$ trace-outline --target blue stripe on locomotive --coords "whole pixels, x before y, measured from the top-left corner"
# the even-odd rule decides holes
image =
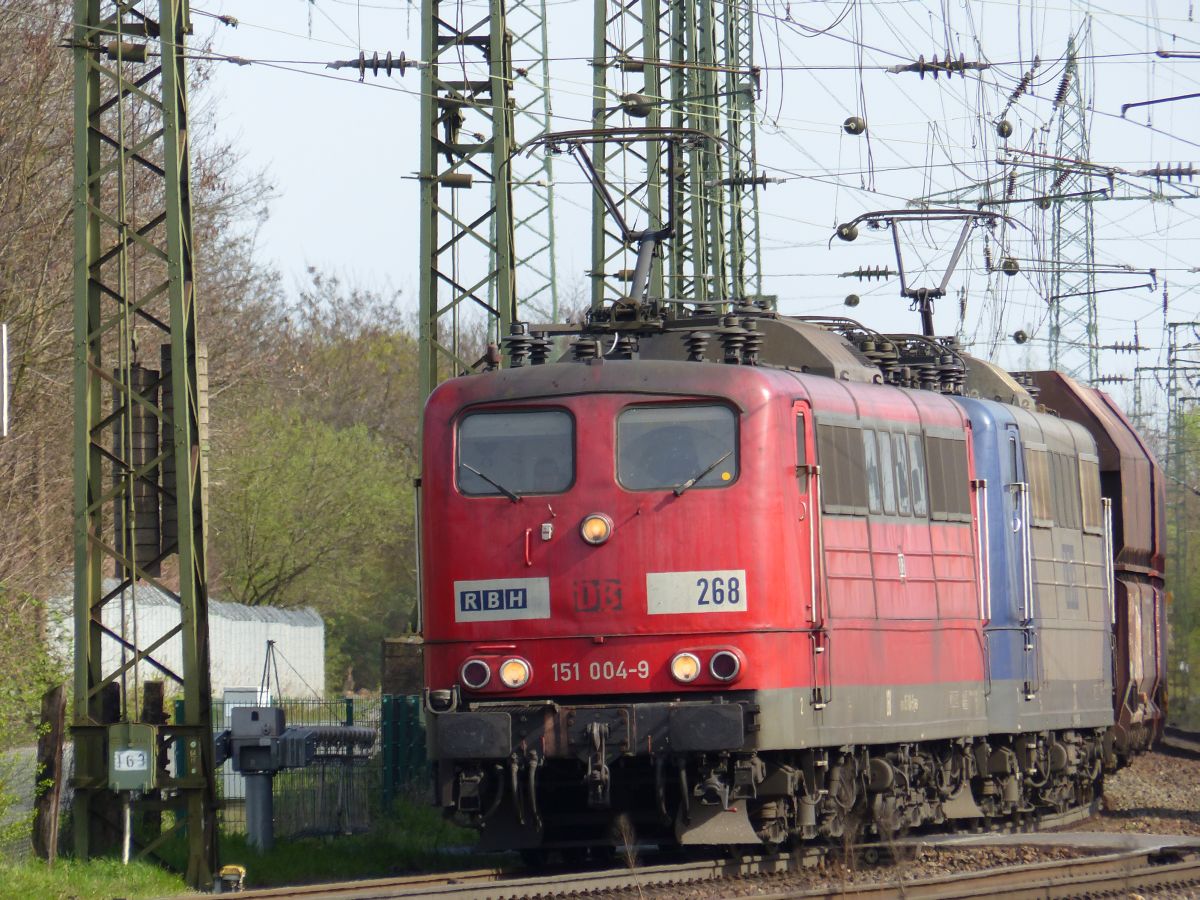
[[[971,420],[976,476],[987,481],[988,563],[990,618],[984,629],[988,655],[989,688],[987,705],[990,732],[1007,733],[1101,722],[1109,704],[1103,698],[1112,652],[1104,629],[1097,629],[1085,620],[1062,619],[1052,592],[1048,618],[1041,606],[1041,591],[1054,591],[1055,586],[1034,579],[1033,596],[1026,601],[1025,565],[1023,549],[1026,538],[1016,506],[1018,499],[1009,486],[1015,482],[1025,482],[1023,437],[1020,423],[1029,418],[1002,404],[986,400],[956,399]],[[1096,649],[1096,662],[1085,652],[1077,660],[1063,654],[1065,648]],[[1052,676],[1044,670],[1045,654],[1055,654]],[[1025,609],[1032,617],[1026,622]]]
[[[1020,558],[1010,549],[1013,532],[1014,498],[1007,485],[1022,480],[1020,471],[1014,471],[1014,466],[1024,468],[1016,419],[1006,405],[991,401],[966,398],[954,398],[968,414],[972,427],[976,477],[987,481],[988,578],[991,614],[987,627],[990,677],[992,681],[1023,681],[1025,677],[1024,643],[1021,628],[1021,603],[1023,587]],[[1011,444],[1015,439],[1018,452],[1013,456]]]

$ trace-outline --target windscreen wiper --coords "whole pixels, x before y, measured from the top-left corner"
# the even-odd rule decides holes
[[[489,484],[499,491],[513,502],[519,502],[521,498],[515,493],[502,485],[481,471],[460,460],[460,465],[464,468],[475,474]]]
[[[684,492],[692,487],[733,454],[732,448],[709,465],[700,473],[677,486],[673,490],[674,495],[678,497]]]

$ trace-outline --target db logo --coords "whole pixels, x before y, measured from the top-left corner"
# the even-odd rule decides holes
[[[622,609],[622,587],[619,579],[591,579],[574,582],[574,601],[576,610],[582,612],[603,612],[618,611]]]

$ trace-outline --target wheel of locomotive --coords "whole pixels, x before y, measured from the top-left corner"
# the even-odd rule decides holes
[[[830,838],[849,838],[853,843],[862,831],[863,812],[860,801],[866,795],[861,793],[856,764],[851,758],[832,767],[829,776],[828,801],[824,806],[824,819],[821,825],[821,833]]]
[[[547,865],[549,854],[545,848],[538,847],[536,848],[524,848],[519,850],[518,853],[524,865],[531,869],[542,869]]]
[[[588,861],[588,848],[584,847],[563,847],[558,852],[564,864],[570,867],[577,867],[586,865]]]
[[[617,853],[617,848],[611,845],[604,844],[588,847],[588,858],[590,862],[599,865],[608,866],[612,864],[616,857]],[[627,849],[630,854],[636,853],[636,848],[632,846]]]
[[[788,839],[789,833],[787,821],[787,801],[782,799],[754,801],[750,806],[749,817],[755,828],[756,833],[768,848],[776,848]]]

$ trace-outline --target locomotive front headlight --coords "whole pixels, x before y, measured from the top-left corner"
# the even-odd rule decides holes
[[[469,659],[463,665],[460,671],[461,680],[468,687],[475,690],[485,687],[491,679],[491,668],[483,659]]]
[[[580,527],[581,536],[588,544],[597,545],[605,543],[611,536],[614,526],[612,519],[603,513],[593,513],[584,518]]]
[[[504,661],[499,668],[499,676],[501,681],[506,687],[514,689],[522,687],[530,680],[531,668],[528,662],[519,658],[511,658]]]
[[[689,652],[682,652],[675,655],[670,662],[670,670],[673,678],[682,683],[690,683],[696,679],[702,670],[701,663],[697,656]]]

